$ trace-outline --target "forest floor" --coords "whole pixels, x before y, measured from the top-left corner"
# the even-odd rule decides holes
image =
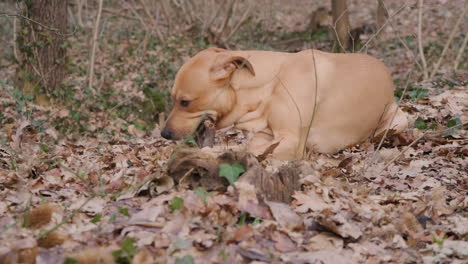
[[[288,203],[268,201],[257,196],[249,189],[237,183],[222,191],[213,191],[191,184],[174,184],[168,169],[172,156],[186,148],[183,144],[167,141],[160,137],[158,112],[168,112],[171,107],[168,96],[176,72],[185,59],[209,45],[190,36],[170,36],[164,45],[151,38],[143,42],[144,35],[137,19],[125,19],[133,13],[112,8],[104,12],[96,63],[96,85],[91,89],[87,88],[90,29],[81,30],[69,39],[69,76],[62,92],[55,95],[62,103],[40,105],[14,86],[16,66],[13,59],[11,20],[0,16],[0,38],[2,46],[0,61],[0,263],[164,263],[468,263],[468,130],[468,76],[466,51],[458,70],[453,70],[453,63],[463,39],[462,29],[458,30],[438,72],[433,78],[422,81],[421,69],[416,65],[417,47],[417,8],[414,1],[387,1],[390,15],[404,5],[402,12],[391,18],[391,24],[364,50],[387,63],[395,80],[395,97],[409,117],[411,125],[403,134],[387,138],[379,150],[377,142],[366,142],[333,155],[310,153],[303,161],[287,162],[267,158],[257,163],[260,168],[272,173],[288,168],[298,175],[300,185]],[[331,50],[328,34],[309,38],[307,28],[310,13],[318,7],[315,1],[262,1],[265,6],[230,42],[230,48],[294,51],[311,47]],[[464,1],[426,0],[423,33],[429,69],[435,64],[464,5]],[[199,150],[200,155],[218,155],[244,143],[244,136],[236,129],[217,132],[215,147]],[[372,22],[376,1],[349,1],[351,23],[355,28]],[[2,10],[15,12],[13,4],[1,3]],[[91,25],[95,10],[89,10],[88,21]]]

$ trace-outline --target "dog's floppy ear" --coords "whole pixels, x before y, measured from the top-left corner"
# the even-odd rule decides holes
[[[211,78],[214,80],[222,80],[231,77],[232,73],[238,68],[245,68],[255,77],[255,72],[251,63],[245,58],[241,56],[224,55],[218,56],[214,64],[210,69]]]

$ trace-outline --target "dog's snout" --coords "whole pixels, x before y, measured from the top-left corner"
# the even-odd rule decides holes
[[[161,132],[161,136],[166,139],[171,140],[173,137],[173,132],[170,130],[166,128],[164,128]]]

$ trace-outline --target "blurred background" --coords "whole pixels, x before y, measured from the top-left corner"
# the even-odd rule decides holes
[[[216,46],[229,49],[258,49],[293,52],[310,48],[333,52],[364,52],[380,58],[391,70],[396,83],[396,95],[401,92],[405,76],[411,71],[411,82],[415,83],[429,79],[444,82],[466,81],[467,55],[466,50],[467,30],[465,0],[391,0],[324,0],[320,1],[304,0],[227,0],[110,0],[106,1],[92,0],[0,1],[0,96],[3,101],[1,123],[10,123],[14,115],[28,115],[27,102],[33,102],[37,105],[56,109],[47,118],[61,132],[97,133],[105,128],[118,131],[125,130],[131,125],[144,132],[150,132],[157,123],[165,121],[163,115],[171,106],[169,92],[177,70],[186,59],[209,46]],[[7,111],[11,106],[15,106],[15,112],[8,115]]]

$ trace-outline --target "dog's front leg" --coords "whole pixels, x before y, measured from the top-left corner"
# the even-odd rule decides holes
[[[246,147],[246,151],[249,152],[253,153],[254,155],[258,156],[264,153],[267,149],[267,148],[276,143],[274,140],[273,136],[269,133],[262,132],[258,132],[253,135],[253,136],[249,141]]]
[[[280,133],[279,135],[275,135],[275,142],[279,142],[279,144],[275,149],[273,152],[273,157],[278,159],[285,160],[294,160],[302,158],[302,149],[299,145],[300,141],[298,136],[290,134],[288,134]]]
[[[297,136],[292,135],[284,133],[279,133],[274,137],[268,133],[259,132],[254,134],[252,138],[248,143],[246,151],[250,152],[257,156],[264,154],[269,147],[273,145],[278,144],[274,149],[272,155],[275,159],[288,160],[300,159],[302,156],[302,152],[299,148],[299,141]]]

